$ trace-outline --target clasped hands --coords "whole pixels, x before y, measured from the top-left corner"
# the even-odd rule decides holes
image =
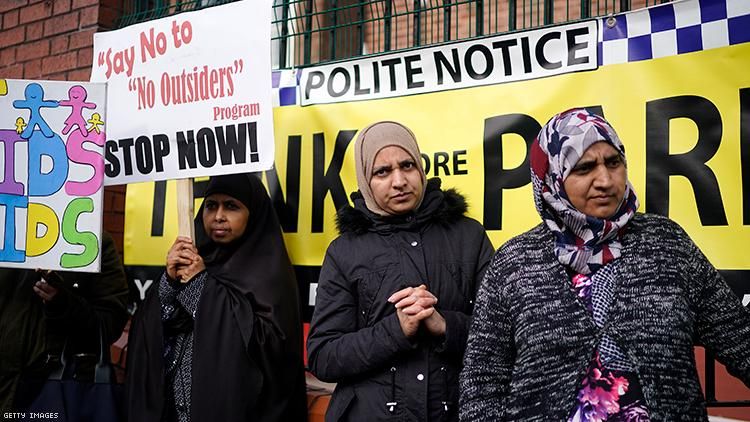
[[[178,280],[182,283],[187,283],[196,275],[205,270],[205,264],[197,249],[189,237],[178,236],[167,254],[166,266],[166,270],[169,277],[174,280]]]
[[[425,329],[434,336],[441,336],[445,334],[446,328],[445,320],[435,308],[438,300],[432,293],[427,290],[427,286],[423,284],[417,287],[410,287],[400,290],[389,297],[388,301],[394,304],[401,328],[404,333],[407,337],[413,337],[417,332],[420,325],[424,325]]]

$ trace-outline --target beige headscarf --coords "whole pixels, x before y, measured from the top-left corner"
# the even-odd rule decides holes
[[[355,166],[359,191],[364,198],[367,208],[374,213],[384,216],[391,215],[378,205],[370,187],[370,181],[372,177],[374,161],[378,152],[387,146],[398,146],[405,150],[414,160],[422,178],[423,191],[420,200],[415,209],[419,207],[424,197],[424,190],[426,186],[426,178],[422,163],[419,147],[412,131],[400,123],[389,121],[382,121],[371,124],[360,131],[355,142]]]

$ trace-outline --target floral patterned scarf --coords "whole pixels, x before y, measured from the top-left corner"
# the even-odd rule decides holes
[[[556,115],[544,126],[531,147],[530,158],[534,197],[536,208],[545,223],[556,236],[555,255],[562,264],[580,274],[592,274],[604,265],[620,256],[621,248],[618,233],[632,219],[639,204],[630,182],[626,182],[626,191],[617,212],[610,218],[604,219],[588,216],[575,208],[570,201],[562,183],[587,149],[596,142],[606,142],[614,147],[625,158],[624,147],[614,130],[607,121],[585,109],[572,109]]]

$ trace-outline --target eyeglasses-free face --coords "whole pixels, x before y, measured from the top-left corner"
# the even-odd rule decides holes
[[[208,195],[204,200],[202,217],[205,231],[214,242],[222,244],[228,244],[241,237],[246,229],[249,217],[249,210],[242,202],[231,196],[219,193]]]
[[[590,146],[584,153],[563,182],[564,188],[572,205],[584,214],[602,219],[610,217],[616,213],[626,191],[627,173],[624,159],[614,147],[605,142],[597,142]]]
[[[422,176],[413,158],[403,148],[396,146],[389,146],[380,150],[377,154],[374,161],[372,178],[370,180],[370,186],[376,203],[386,212],[393,215],[400,215],[414,210],[421,200],[423,193],[423,187]]]

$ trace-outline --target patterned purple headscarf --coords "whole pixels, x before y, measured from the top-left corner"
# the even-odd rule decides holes
[[[622,202],[612,217],[604,219],[589,216],[576,209],[571,203],[562,183],[587,149],[596,142],[606,142],[614,147],[625,160],[625,150],[617,134],[606,120],[584,109],[572,109],[556,115],[543,127],[531,147],[530,158],[534,197],[537,210],[545,223],[556,236],[555,254],[561,263],[582,274],[592,274],[604,265],[620,256],[621,246],[618,233],[632,219],[639,204],[630,182],[626,181],[626,189]]]

